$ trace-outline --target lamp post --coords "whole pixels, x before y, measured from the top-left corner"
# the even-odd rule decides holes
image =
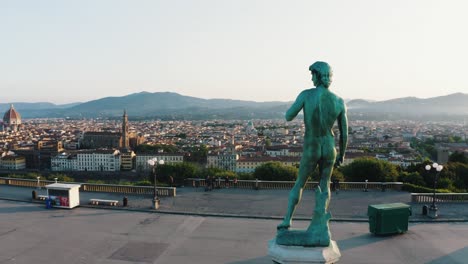
[[[161,165],[165,164],[163,159],[158,160],[157,158],[152,158],[147,161],[148,165],[151,167],[153,176],[154,178],[154,183],[153,202],[153,209],[158,209],[159,207],[160,200],[159,199],[157,191],[157,186],[156,179],[157,181],[156,173],[155,169],[158,164]]]
[[[438,216],[437,211],[439,210],[438,209],[435,203],[436,192],[436,188],[438,177],[443,168],[443,166],[438,164],[439,163],[433,163],[431,167],[431,165],[426,165],[425,167],[426,171],[430,172],[433,168],[434,169],[436,170],[436,174],[434,176],[433,189],[433,193],[432,204],[429,208],[428,216],[432,218],[437,218]]]
[[[36,177],[37,179],[37,189],[41,189],[40,184],[40,176]]]

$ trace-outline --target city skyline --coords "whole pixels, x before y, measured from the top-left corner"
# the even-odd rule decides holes
[[[456,93],[468,93],[468,80],[464,78],[463,63],[468,60],[468,38],[462,33],[468,20],[464,13],[468,4],[462,1],[439,2],[435,1],[397,1],[376,3],[366,0],[349,3],[337,1],[297,1],[293,2],[265,1],[205,1],[138,1],[83,1],[77,2],[35,1],[0,2],[0,28],[4,40],[0,42],[0,86],[3,91],[0,102],[48,102],[60,104],[88,101],[110,96],[122,96],[143,91],[152,92],[172,92],[205,99],[222,98],[255,101],[293,101],[299,92],[312,86],[308,65],[318,60],[328,61],[334,69],[334,82],[330,88],[343,98],[350,99],[386,100],[404,97],[428,98]]]

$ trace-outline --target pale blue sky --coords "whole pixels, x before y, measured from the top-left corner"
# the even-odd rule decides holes
[[[65,103],[90,100],[108,96],[120,96],[142,91],[156,92],[169,91],[202,98],[227,98],[260,101],[292,101],[301,90],[312,87],[308,66],[316,60],[328,61],[334,69],[334,80],[331,89],[346,99],[361,98],[379,100],[410,96],[425,98],[459,92],[468,93],[467,63],[468,59],[468,1],[391,0],[332,1],[214,0],[121,1],[115,0],[46,1],[1,0],[0,5],[0,102],[26,101],[30,102],[47,101],[57,103]]]

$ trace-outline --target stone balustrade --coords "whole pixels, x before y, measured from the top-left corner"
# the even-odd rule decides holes
[[[451,203],[468,202],[468,193],[436,193],[435,196],[435,201],[438,203]],[[411,193],[411,201],[414,203],[432,203],[433,195],[433,193]]]
[[[290,189],[294,186],[295,182],[293,181],[272,181],[250,180],[239,180],[235,184],[233,180],[229,180],[228,186],[233,187],[244,189]],[[356,190],[375,189],[381,190],[383,189],[402,190],[403,182],[340,182],[338,188],[341,190]],[[206,187],[206,180],[199,178],[189,178],[185,180],[185,186],[198,187]],[[220,179],[214,178],[214,186],[217,187],[225,188],[226,184],[225,179]],[[315,188],[319,183],[315,181],[307,182],[305,189],[311,189]]]
[[[139,186],[121,185],[99,184],[81,183],[77,183],[81,184],[80,191],[85,192],[97,192],[120,193],[126,194],[147,195],[153,195],[154,191],[154,187],[150,186]],[[49,184],[55,183],[55,181],[41,180],[39,181],[31,179],[5,178],[0,178],[0,184],[7,185],[25,187],[30,187],[34,188],[39,187],[43,187]],[[158,196],[167,196],[172,197],[176,196],[176,187],[157,187]]]

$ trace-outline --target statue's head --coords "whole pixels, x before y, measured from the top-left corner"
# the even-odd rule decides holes
[[[331,68],[329,64],[325,62],[317,61],[310,66],[309,69],[311,72],[312,76],[312,80],[314,84],[316,87],[320,85],[324,86],[325,88],[329,87],[332,81],[332,77],[333,73]]]

